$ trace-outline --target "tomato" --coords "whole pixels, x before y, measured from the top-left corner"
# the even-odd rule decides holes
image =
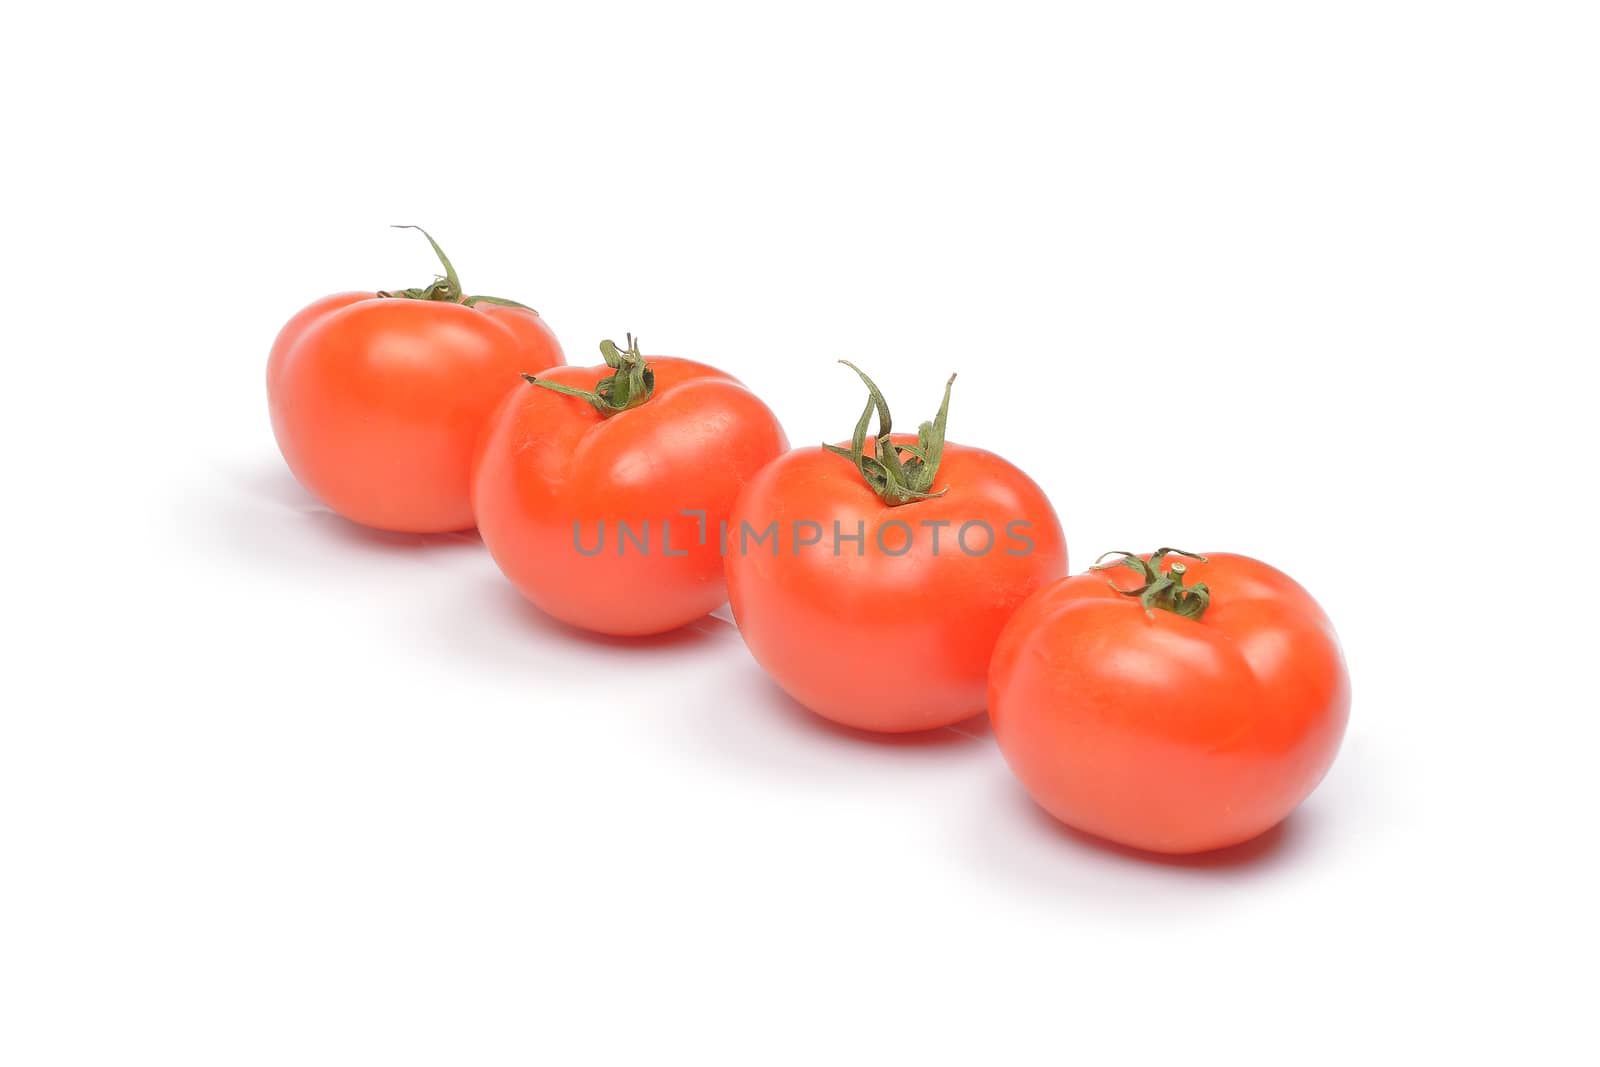
[[[1041,489],[1024,472],[991,452],[944,441],[951,385],[935,420],[923,424],[918,435],[893,434],[888,408],[875,384],[852,365],[869,389],[869,401],[850,444],[796,449],[764,469],[742,494],[731,516],[726,564],[731,605],[742,635],[758,663],[794,700],[827,719],[866,731],[907,732],[949,725],[984,711],[990,654],[1005,620],[1032,591],[1067,572],[1067,550],[1059,520]],[[865,433],[875,410],[880,433]]]
[[[1072,827],[1129,846],[1163,853],[1192,853],[1233,845],[1257,836],[1283,820],[1320,782],[1336,755],[1348,719],[1349,680],[1333,626],[1313,598],[1289,577],[1256,559],[1226,553],[1197,556],[1163,548],[1147,557],[1119,553],[1115,564],[1053,583],[1020,607],[1001,635],[990,672],[990,715],[999,746],[1026,790],[1046,810]]]
[[[712,367],[685,359],[642,356],[631,336],[626,351],[604,341],[605,367],[558,367],[506,397],[485,435],[474,476],[474,504],[482,537],[497,564],[521,593],[541,610],[573,626],[610,635],[635,636],[670,631],[707,614],[726,601],[718,531],[741,488],[767,463],[789,447],[784,432],[770,409],[737,379]]]
[[[464,296],[450,261],[429,236],[447,274],[430,286],[396,293],[348,292],[322,298],[295,315],[280,331],[268,359],[267,382],[272,425],[281,451],[296,479],[330,508],[353,521],[388,530],[422,533],[467,529],[475,524],[469,499],[473,449],[486,421],[506,392],[520,384],[519,374],[565,363],[558,341],[535,310],[493,298]]]

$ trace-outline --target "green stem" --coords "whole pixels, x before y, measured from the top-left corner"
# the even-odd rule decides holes
[[[560,394],[584,399],[606,418],[646,403],[654,394],[655,374],[640,352],[636,338],[628,333],[628,348],[620,350],[611,339],[602,341],[600,347],[606,365],[614,370],[612,375],[598,382],[593,392],[542,379],[530,374],[523,374],[524,381]]]
[[[1135,554],[1119,550],[1102,554],[1090,569],[1101,570],[1122,566],[1139,572],[1145,583],[1136,589],[1125,590],[1111,582],[1111,587],[1122,595],[1139,598],[1145,612],[1153,617],[1155,610],[1164,610],[1197,621],[1210,605],[1210,590],[1204,582],[1189,587],[1182,584],[1188,568],[1181,561],[1173,560],[1165,572],[1161,570],[1163,561],[1170,555],[1182,556],[1200,562],[1207,562],[1206,557],[1173,548],[1164,547],[1151,554],[1148,560]],[[1119,557],[1109,563],[1101,562],[1112,556]]]
[[[824,448],[851,461],[868,485],[891,507],[944,495],[948,487],[933,493],[932,488],[942,460],[951,390],[957,375],[952,374],[946,384],[941,405],[934,419],[920,425],[916,444],[895,443],[891,438],[892,423],[890,411],[881,391],[862,370],[847,360],[839,360],[858,375],[869,390],[866,406],[855,427],[850,449],[824,443]],[[873,454],[867,454],[865,446],[867,434],[874,412],[879,416]]]
[[[535,310],[527,305],[513,300],[485,295],[472,295],[466,297],[461,301],[465,306],[472,307],[480,303],[487,303],[502,306],[513,307],[533,311]]]
[[[464,295],[458,275],[449,258],[435,239],[422,227],[411,225],[397,225],[392,228],[416,229],[428,240],[445,271],[444,275],[436,277],[430,285],[393,291],[380,291],[377,295],[381,297],[424,300],[464,304],[470,307],[482,302],[533,310],[526,305],[512,300],[484,295]]]

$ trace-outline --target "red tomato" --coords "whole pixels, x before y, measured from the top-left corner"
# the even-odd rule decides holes
[[[862,374],[869,390],[869,403],[850,445],[795,449],[763,470],[740,497],[730,521],[726,564],[732,608],[744,639],[759,664],[800,704],[833,721],[870,731],[903,732],[946,726],[984,711],[987,665],[998,633],[1014,609],[1035,589],[1067,572],[1067,552],[1061,526],[1042,490],[1020,470],[993,453],[944,441],[950,387],[936,421],[924,423],[918,436],[887,434],[891,417],[876,386]],[[880,436],[865,435],[872,411],[878,411]]]
[[[739,491],[761,467],[789,447],[783,430],[768,407],[736,379],[712,367],[684,359],[641,356],[631,337],[626,352],[604,341],[605,367],[559,367],[508,395],[491,422],[479,454],[474,481],[474,504],[482,537],[497,564],[524,596],[545,612],[571,625],[605,634],[631,636],[668,632],[705,615],[727,600],[717,533]]]
[[[521,373],[565,363],[558,341],[536,311],[489,297],[464,297],[450,260],[434,245],[447,274],[428,287],[395,293],[349,292],[325,297],[299,312],[282,328],[269,355],[267,381],[272,424],[281,451],[298,481],[333,510],[354,521],[383,529],[422,533],[471,528],[470,475],[474,444],[490,414]]]
[[[1335,630],[1312,597],[1285,574],[1249,557],[1220,554],[1167,561],[1177,550],[1163,549],[1147,557],[1126,556],[1109,567],[1058,581],[1035,594],[1017,611],[1000,638],[991,668],[989,697],[992,726],[1006,759],[1032,797],[1055,817],[1075,828],[1136,848],[1165,853],[1193,853],[1244,842],[1279,823],[1312,791],[1332,764],[1345,729],[1351,693]]]

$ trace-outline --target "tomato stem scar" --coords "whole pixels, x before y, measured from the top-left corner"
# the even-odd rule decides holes
[[[1180,561],[1174,559],[1164,573],[1160,568],[1168,555],[1180,555],[1199,562],[1207,562],[1206,557],[1174,548],[1163,547],[1150,555],[1148,560],[1130,552],[1115,550],[1102,554],[1090,569],[1099,571],[1121,566],[1140,572],[1145,584],[1129,591],[1110,583],[1112,589],[1124,596],[1138,597],[1146,613],[1153,618],[1155,610],[1164,610],[1192,620],[1198,620],[1210,606],[1210,591],[1205,583],[1184,587],[1183,580],[1189,568]],[[1109,562],[1101,562],[1112,556],[1119,557]]]
[[[856,365],[846,360],[839,360],[858,375],[869,390],[866,406],[855,428],[850,449],[824,443],[826,450],[850,460],[866,482],[890,507],[944,495],[948,488],[931,491],[942,459],[951,390],[957,375],[952,374],[946,384],[942,401],[935,418],[920,425],[916,444],[894,442],[891,437],[891,415],[885,399],[876,384]],[[875,436],[874,455],[867,455],[865,448],[867,431],[875,410],[878,416],[878,428]]]
[[[640,352],[637,340],[630,332],[627,336],[628,349],[621,349],[611,340],[602,340],[600,347],[605,364],[613,370],[612,375],[599,381],[593,391],[583,390],[542,379],[530,374],[521,375],[526,382],[561,394],[586,400],[604,417],[608,418],[620,412],[640,406],[652,397],[655,385],[655,376],[646,359]]]
[[[397,225],[391,228],[416,229],[428,240],[445,271],[444,275],[435,277],[434,281],[428,286],[389,291],[378,291],[378,297],[427,300],[462,304],[471,307],[481,302],[520,308],[531,311],[535,310],[514,300],[483,295],[464,296],[459,278],[453,265],[436,240],[425,230],[419,226],[409,225]]]

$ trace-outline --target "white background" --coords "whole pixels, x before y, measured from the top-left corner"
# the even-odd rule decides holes
[[[8,13],[0,47],[5,157],[4,434],[8,633],[0,730],[0,1059],[9,1064],[463,1064],[661,1062],[674,1048],[711,1063],[1306,1063],[1463,1057],[1570,1063],[1594,1055],[1595,584],[1591,548],[1600,232],[1600,37],[1592,4],[1387,3],[620,5],[37,5]],[[949,434],[1023,464],[1058,502],[1077,568],[1106,548],[1232,550],[1268,559],[1309,586],[1341,628],[1357,693],[1345,749],[1322,787],[1279,832],[1220,858],[1160,863],[1060,831],[1022,796],[981,724],[912,741],[877,741],[823,726],[776,694],[721,618],[642,644],[589,639],[543,621],[504,584],[475,538],[381,536],[333,518],[296,486],[277,457],[264,411],[263,360],[280,322],[325,291],[426,283],[433,267],[424,242],[388,223],[428,225],[473,290],[522,299],[543,311],[577,362],[620,333],[736,372],[770,401],[799,445],[847,436],[862,397],[841,356],[868,367],[908,425],[933,413],[945,374],[959,370]]]

